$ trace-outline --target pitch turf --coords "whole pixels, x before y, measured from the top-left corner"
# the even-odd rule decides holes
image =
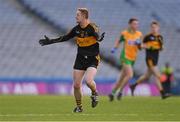
[[[91,108],[90,103],[90,97],[83,97],[84,113],[72,113],[74,106],[74,101],[73,96],[0,96],[0,121],[12,120],[17,121],[27,121],[27,120],[31,121],[35,120],[40,121],[46,120],[50,121],[57,120],[55,121],[63,120],[74,121],[72,120],[81,121],[96,121],[94,120],[101,121],[126,121],[124,120],[130,121],[134,120],[138,121],[142,120],[143,121],[154,121],[154,120],[158,121],[162,121],[166,120],[167,121],[180,120],[180,97],[172,97],[166,100],[162,100],[158,97],[125,97],[120,101],[109,102],[106,96],[101,96],[99,104],[96,108]]]

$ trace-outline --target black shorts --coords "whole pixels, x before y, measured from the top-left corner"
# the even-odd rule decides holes
[[[159,54],[159,50],[146,50],[146,63],[148,67],[150,67],[158,65]]]
[[[74,69],[83,70],[85,70],[89,67],[93,67],[97,68],[99,64],[100,60],[100,56],[99,55],[95,56],[85,56],[78,54],[77,54],[74,66]]]

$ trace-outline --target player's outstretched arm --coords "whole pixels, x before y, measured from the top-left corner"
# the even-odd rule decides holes
[[[62,38],[62,36],[60,37],[55,39],[51,39],[45,35],[43,40],[42,38],[41,40],[40,38],[39,43],[41,46],[49,45],[55,43],[61,42]]]
[[[75,33],[73,28],[69,33],[63,36],[57,37],[59,38],[51,39],[45,35],[44,37],[46,37],[44,39],[40,39],[39,42],[40,45],[43,46],[52,44],[62,42],[67,41],[75,36]]]

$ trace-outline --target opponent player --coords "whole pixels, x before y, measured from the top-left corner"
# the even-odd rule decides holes
[[[77,11],[76,16],[77,26],[73,27],[71,31],[65,35],[55,39],[50,39],[46,36],[45,35],[45,39],[41,39],[39,42],[42,46],[66,41],[74,37],[76,37],[76,42],[78,47],[78,51],[74,65],[73,77],[74,83],[74,94],[76,102],[77,105],[73,111],[76,112],[81,112],[83,111],[82,104],[82,95],[81,86],[83,78],[86,72],[86,74],[85,79],[88,87],[91,89],[92,93],[91,98],[92,102],[92,106],[93,108],[97,106],[98,102],[98,94],[96,89],[96,85],[94,81],[94,78],[96,74],[98,65],[100,60],[99,51],[99,42],[103,40],[105,32],[100,37],[99,32],[99,28],[94,23],[90,23],[90,20],[88,19],[89,13],[88,15],[88,10],[85,8],[78,8]]]
[[[120,77],[117,81],[113,88],[111,93],[109,95],[109,100],[112,101],[114,100],[114,96],[115,96],[117,91],[119,90],[119,92],[117,96],[117,98],[119,101],[122,95],[122,92],[123,88],[126,84],[133,76],[133,66],[135,62],[138,52],[138,51],[141,46],[141,42],[142,34],[139,30],[138,32],[138,26],[139,24],[138,19],[134,18],[131,18],[129,21],[129,25],[128,29],[125,30],[121,32],[120,38],[115,41],[115,45],[113,49],[110,51],[113,53],[116,51],[120,44],[121,43],[123,42],[125,44],[123,44],[124,46],[121,53],[120,60],[122,64],[121,76]]]
[[[140,77],[136,82],[136,83],[130,86],[132,94],[133,95],[134,95],[134,91],[137,85],[143,81],[149,79],[151,75],[153,75],[155,76],[157,85],[159,90],[161,94],[162,99],[164,99],[168,97],[169,96],[165,94],[160,81],[161,79],[161,75],[158,69],[157,64],[158,64],[159,52],[160,51],[163,49],[163,38],[161,34],[159,33],[160,27],[158,22],[157,21],[153,21],[150,25],[151,29],[151,32],[144,37],[143,42],[143,46],[146,50],[146,63],[148,68],[145,74]]]

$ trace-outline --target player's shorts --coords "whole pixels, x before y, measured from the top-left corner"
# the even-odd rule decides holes
[[[148,67],[156,66],[158,64],[159,54],[159,50],[146,50],[146,63]]]
[[[78,54],[77,53],[76,59],[74,65],[74,69],[83,70],[87,70],[87,68],[92,67],[97,68],[99,64],[100,60],[100,56],[99,55],[95,56],[85,56]]]
[[[120,63],[123,64],[124,62],[124,64],[133,66],[135,63],[135,61],[130,60],[125,57],[125,53],[124,50],[122,50],[120,58]]]

